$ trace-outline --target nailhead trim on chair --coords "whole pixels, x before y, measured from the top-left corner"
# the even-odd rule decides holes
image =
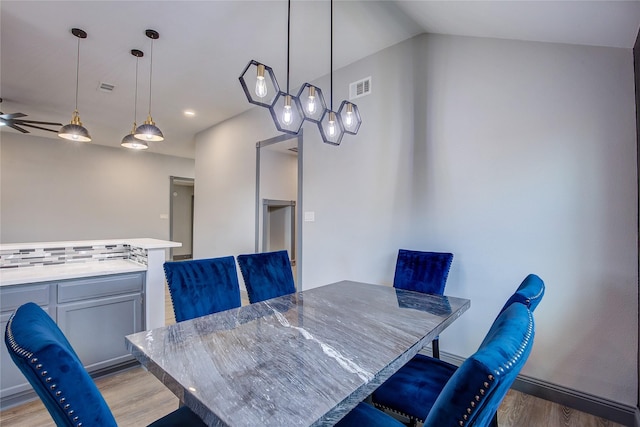
[[[525,338],[518,349],[515,353],[514,356],[497,369],[494,372],[497,377],[506,371],[512,368],[515,364],[523,355],[526,347],[531,338],[533,329],[533,317],[531,311],[528,310],[529,321],[527,331],[524,338]],[[479,395],[475,395],[474,398],[470,403],[468,408],[466,408],[466,413],[464,413],[458,423],[460,427],[464,427],[468,419],[476,405],[476,402],[480,402],[481,398],[485,395],[486,391],[489,387],[491,382],[494,382],[495,377],[489,373],[488,378],[489,381],[485,381],[479,391]]]
[[[12,323],[14,316],[13,314],[8,321],[7,330],[7,335],[11,351],[20,357],[30,361],[36,371],[43,371],[39,374],[44,378],[45,376],[44,382],[48,384],[53,381],[52,377],[48,376],[48,371],[42,369],[44,368],[42,364],[38,362],[38,358],[33,357],[33,353],[21,347],[16,341],[12,331]],[[83,423],[79,421],[79,416],[73,416],[75,412],[69,403],[65,404],[66,398],[62,395],[62,391],[56,390],[58,385],[54,383],[48,386],[58,400],[64,411],[66,411],[68,416],[77,427],[82,427]]]

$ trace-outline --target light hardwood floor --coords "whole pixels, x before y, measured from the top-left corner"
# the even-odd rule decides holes
[[[145,426],[179,407],[178,400],[155,376],[138,367],[97,379],[96,383],[103,394],[119,425],[125,427]],[[544,400],[511,390],[505,398],[499,410],[498,417],[500,427],[623,427],[621,425]],[[55,425],[41,402],[37,400],[32,402],[0,412],[0,426],[7,427],[19,426],[24,427],[47,427]],[[166,311],[168,324],[175,322],[170,299],[167,294]],[[243,305],[247,300],[243,295]]]

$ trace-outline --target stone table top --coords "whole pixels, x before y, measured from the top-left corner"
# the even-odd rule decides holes
[[[401,290],[390,287],[347,281],[332,284],[131,335],[126,338],[128,349],[140,362],[210,426],[314,426],[333,425],[470,307],[470,300]]]

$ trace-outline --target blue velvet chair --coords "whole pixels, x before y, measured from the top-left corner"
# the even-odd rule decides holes
[[[430,375],[419,375],[413,378],[399,372],[393,375],[385,384],[394,384],[398,401],[403,403],[403,412],[414,414],[416,419],[424,420],[424,427],[487,427],[496,421],[495,414],[501,402],[528,358],[532,348],[534,336],[534,327],[533,316],[527,305],[516,303],[508,306],[497,318],[477,351],[471,356],[448,378],[433,379]],[[399,426],[404,425],[389,415],[365,403],[361,403],[335,425],[341,427],[370,426]],[[421,400],[426,396],[430,396],[426,401]],[[421,398],[416,398],[417,393]]]
[[[545,287],[544,283],[540,277],[534,274],[529,274],[522,282],[515,292],[507,301],[500,312],[504,311],[508,306],[515,302],[519,302],[528,306],[532,312],[535,310],[545,293]]]
[[[179,322],[241,306],[241,300],[235,260],[232,256],[218,258],[204,259],[164,263],[164,269],[174,310],[176,321]]]
[[[458,368],[454,365],[419,353],[406,364],[393,376],[373,393],[372,399],[375,405],[382,409],[398,413],[410,419],[412,424],[423,419],[420,413],[407,412],[417,405],[428,409],[436,399],[433,390],[439,388],[430,385],[441,385],[447,382]],[[518,303],[526,306],[533,312],[543,297],[545,289],[544,283],[537,275],[531,274],[526,277],[513,294],[509,298],[500,312],[501,313],[514,303]],[[413,402],[407,402],[407,393],[409,393]],[[423,387],[415,386],[415,382],[428,386]],[[397,392],[409,388],[410,392]]]
[[[296,290],[288,254],[286,250],[281,251],[238,255],[237,259],[244,281],[247,290],[249,301],[253,303],[289,294],[295,293]]]
[[[453,257],[453,253],[428,252],[400,249],[398,253],[394,277],[393,286],[396,288],[426,293],[443,295]],[[439,339],[437,336],[432,342],[432,353],[435,358],[439,358]]]
[[[106,427],[117,426],[116,422],[103,397],[63,333],[45,311],[32,302],[19,307],[9,320],[5,332],[5,343],[12,359],[30,383],[51,415],[57,426],[79,427],[84,426]],[[201,419],[186,407],[182,407],[150,425],[154,427],[185,426],[205,426]]]

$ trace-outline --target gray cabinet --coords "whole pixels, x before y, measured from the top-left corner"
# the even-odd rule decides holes
[[[134,359],[125,347],[125,336],[143,330],[143,273],[109,276],[58,283],[56,316],[58,324],[89,372],[105,369]]]
[[[137,332],[144,330],[144,294],[145,272],[120,274],[29,285],[20,285],[0,287],[0,320],[3,334],[7,322],[15,309],[25,303],[30,301],[42,306],[57,323],[90,373],[98,374],[116,369],[120,365],[134,360],[125,347],[125,336]],[[0,350],[0,409],[4,409],[33,396],[31,387],[11,359],[4,343]]]
[[[55,319],[55,312],[51,310],[50,302],[53,298],[52,291],[49,285],[45,284],[39,284],[37,285],[25,285],[0,288],[0,326],[3,335],[9,319],[14,310],[21,305],[27,302],[33,302],[39,305]],[[11,359],[5,344],[0,345],[0,397],[5,407],[5,400],[9,403],[8,396],[18,396],[30,391],[31,387],[20,371],[16,366]]]

